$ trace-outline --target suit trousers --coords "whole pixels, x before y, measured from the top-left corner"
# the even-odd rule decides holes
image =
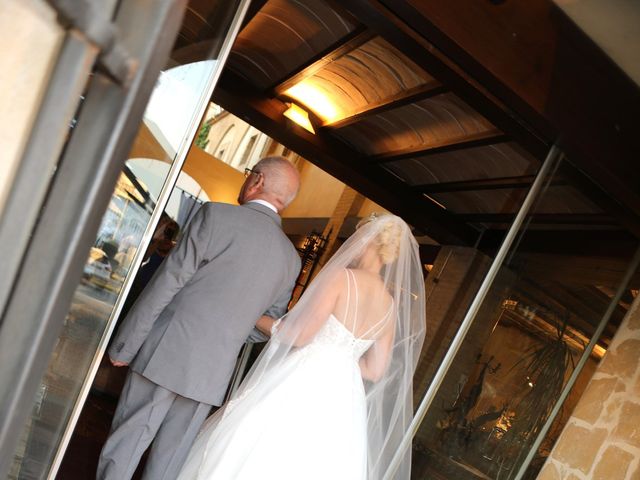
[[[213,406],[183,397],[154,383],[142,376],[130,370],[125,383],[114,417],[109,436],[102,450],[99,461],[97,475],[97,480],[129,480],[134,473],[141,457],[149,445],[153,442],[143,476],[143,480],[175,480],[201,427]]]

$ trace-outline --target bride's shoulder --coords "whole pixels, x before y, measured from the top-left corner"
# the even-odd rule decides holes
[[[356,283],[359,288],[372,293],[377,292],[381,294],[386,291],[385,284],[380,276],[372,272],[362,269],[352,268],[350,269],[346,269],[352,272]]]
[[[318,285],[322,284],[323,289],[341,289],[346,288],[347,283],[348,279],[347,268],[338,268],[324,273],[322,279]]]
[[[384,283],[380,276],[370,271],[364,269],[356,268],[345,268],[344,270],[348,271],[352,273],[360,280],[364,280],[378,284],[382,284]]]

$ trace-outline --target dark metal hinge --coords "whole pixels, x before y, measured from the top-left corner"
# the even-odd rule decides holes
[[[118,39],[118,30],[116,25],[106,16],[104,11],[99,8],[89,0],[47,0],[57,14],[59,23],[67,30],[75,30],[84,36],[89,42],[97,47],[100,51],[98,59],[98,68],[109,76],[118,84],[125,88],[129,85],[135,71],[137,63]]]

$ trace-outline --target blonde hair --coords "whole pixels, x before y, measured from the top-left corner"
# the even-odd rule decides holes
[[[356,229],[374,221],[383,219],[388,220],[381,225],[380,230],[373,241],[377,247],[378,253],[385,265],[393,262],[398,258],[400,249],[400,242],[402,234],[402,230],[401,223],[396,221],[392,221],[395,217],[388,215],[381,215],[373,212],[369,217],[365,217],[358,222]]]

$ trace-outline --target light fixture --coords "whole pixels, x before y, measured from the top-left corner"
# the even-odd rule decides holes
[[[316,133],[310,121],[308,112],[300,107],[294,103],[287,103],[288,107],[284,114],[288,118],[306,130],[314,134]]]
[[[284,92],[284,96],[289,98],[296,103],[303,106],[316,115],[324,123],[329,123],[343,118],[345,114],[328,92],[314,81],[308,79],[296,84]]]

